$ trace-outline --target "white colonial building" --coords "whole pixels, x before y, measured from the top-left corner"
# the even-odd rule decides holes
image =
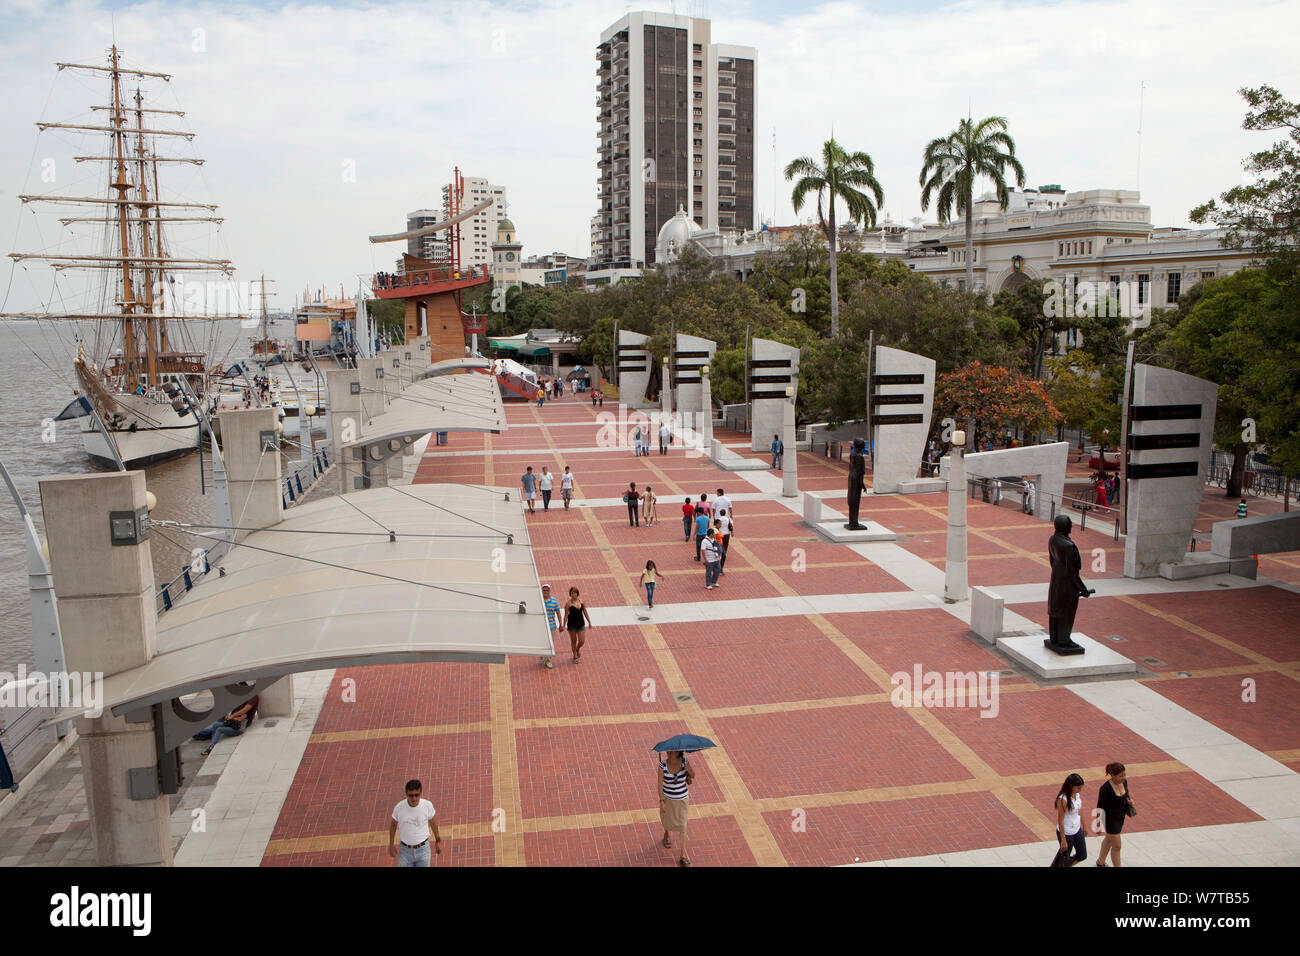
[[[1010,206],[1004,213],[990,194],[974,205],[972,256],[974,286],[990,295],[1033,279],[1054,279],[1066,286],[1088,282],[1140,308],[1166,308],[1175,306],[1182,292],[1203,279],[1235,272],[1249,264],[1253,254],[1222,247],[1222,229],[1187,229],[1153,226],[1149,205],[1142,204],[1136,190],[1100,189],[1066,193],[1058,186],[1012,192]],[[932,224],[911,232],[905,262],[912,269],[953,288],[964,288],[966,275],[964,221],[956,220],[944,225]],[[1131,298],[1118,294],[1123,286],[1136,290]]]
[[[974,286],[990,296],[1032,279],[1054,279],[1070,289],[1089,283],[1135,310],[1173,307],[1183,292],[1204,279],[1236,272],[1252,262],[1253,254],[1222,247],[1223,230],[1156,227],[1136,190],[1099,189],[1067,193],[1057,185],[1013,191],[1005,213],[989,193],[974,204],[972,254]],[[842,247],[902,261],[909,268],[953,288],[964,289],[966,280],[965,219],[921,225],[919,218],[908,227],[884,217],[875,230],[844,238]],[[752,273],[755,255],[779,247],[792,230],[786,227],[748,232],[699,228],[682,209],[661,227],[656,246],[656,261],[670,267],[687,243],[713,258],[715,271],[743,280]]]

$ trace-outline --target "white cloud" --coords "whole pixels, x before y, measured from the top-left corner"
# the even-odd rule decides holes
[[[9,4],[0,15],[0,46],[8,94],[0,104],[0,236],[13,236],[38,118],[68,121],[103,94],[92,80],[54,74],[54,60],[93,62],[115,37],[134,65],[175,73],[171,86],[197,136],[193,150],[208,161],[199,178],[177,177],[177,188],[204,187],[225,215],[226,250],[242,271],[278,278],[282,305],[305,285],[355,288],[356,274],[389,267],[402,248],[368,244],[368,234],[398,231],[408,210],[436,204],[454,165],[505,186],[526,253],[585,250],[596,201],[595,45],[600,31],[635,5],[580,0],[537,4],[345,3],[269,6],[205,3],[72,3]],[[1135,185],[1139,83],[1145,80],[1142,192],[1159,224],[1185,224],[1188,209],[1240,180],[1240,158],[1267,138],[1239,130],[1244,105],[1234,90],[1266,81],[1300,98],[1300,78],[1291,44],[1300,31],[1300,7],[1290,3],[1104,2],[964,3],[925,8],[836,3],[803,9],[774,4],[714,3],[713,38],[759,48],[756,207],[767,216],[773,207],[771,129],[777,127],[778,164],[817,150],[831,128],[845,145],[872,153],[894,219],[919,215],[918,160],[925,141],[950,129],[966,110],[1007,115],[1031,186],[1055,181],[1070,189]],[[787,183],[776,182],[776,219],[792,221]],[[346,161],[354,162],[355,183],[341,175]]]

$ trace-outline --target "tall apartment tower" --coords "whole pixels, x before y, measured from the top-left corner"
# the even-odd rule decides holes
[[[603,32],[597,50],[599,140],[598,195],[600,206],[592,231],[592,257],[587,283],[613,281],[653,264],[658,231],[682,206],[701,228],[742,231],[754,229],[754,109],[756,52],[753,48],[712,43],[710,20],[640,11],[625,16]]]
[[[491,244],[496,241],[499,224],[506,218],[506,187],[494,185],[484,178],[467,176],[462,179],[464,191],[461,207],[462,211],[476,207],[488,198],[494,200],[491,206],[460,224],[461,236],[461,265],[491,265],[493,260]],[[446,215],[450,216],[451,202],[451,185],[443,186],[443,208]]]
[[[494,201],[491,206],[460,224],[462,265],[490,265],[492,261],[491,244],[496,240],[498,225],[506,216],[506,189],[480,177],[462,177],[464,196],[461,202],[461,211],[476,207],[489,198]],[[435,261],[447,261],[450,257],[447,232],[407,239],[407,252],[411,255]],[[452,215],[451,185],[442,187],[443,202],[440,210],[420,209],[407,214],[407,229],[413,231],[445,220]]]

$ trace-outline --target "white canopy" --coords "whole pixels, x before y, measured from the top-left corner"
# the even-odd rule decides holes
[[[377,488],[308,503],[289,511],[278,525],[248,535],[215,567],[158,619],[157,655],[147,663],[104,679],[104,707],[121,713],[221,684],[320,668],[414,661],[503,661],[506,655],[548,656],[553,653],[521,502],[506,489],[423,483],[402,488]]]

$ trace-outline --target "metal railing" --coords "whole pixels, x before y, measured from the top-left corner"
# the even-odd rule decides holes
[[[1093,494],[1091,500],[1087,497],[1059,496],[1036,489],[1032,494],[1030,503],[1035,511],[1040,497],[1048,501],[1050,506],[1048,520],[1053,522],[1058,513],[1077,513],[1079,531],[1087,528],[1090,518],[1095,530],[1105,533],[1109,531],[1116,542],[1121,538],[1121,513],[1117,507],[1098,505]],[[1000,506],[1015,507],[1023,513],[1031,513],[1025,499],[1025,488],[1022,484],[975,476],[967,476],[969,497],[973,499],[980,497],[984,502]]]
[[[1278,469],[1265,466],[1258,466],[1251,468],[1249,461],[1243,474],[1242,491],[1256,497],[1281,497],[1289,491],[1290,496],[1295,497],[1300,496],[1300,476],[1288,479]],[[1213,453],[1212,462],[1207,472],[1207,486],[1212,485],[1219,488],[1226,488],[1231,475],[1232,466],[1226,455],[1217,451]]]

